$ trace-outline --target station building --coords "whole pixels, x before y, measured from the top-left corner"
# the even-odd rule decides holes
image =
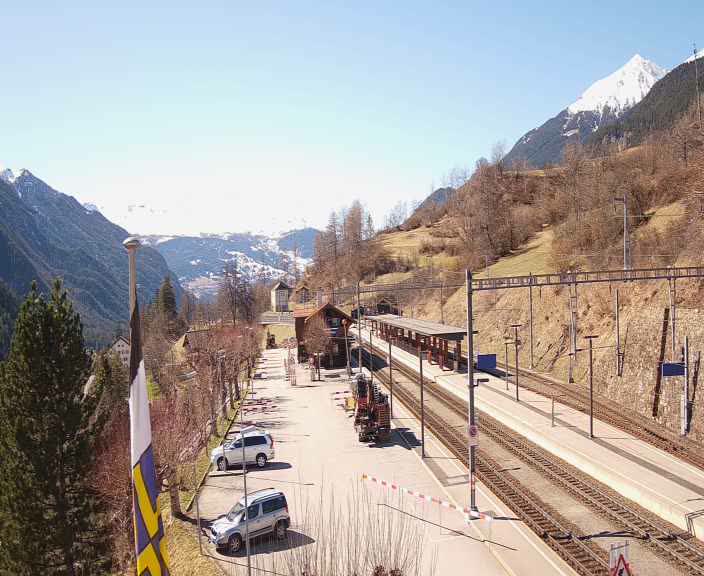
[[[352,339],[349,333],[353,321],[351,317],[339,308],[329,302],[317,307],[302,307],[294,310],[295,329],[298,346],[298,361],[306,361],[309,356],[306,344],[306,337],[313,338],[313,331],[322,326],[327,338],[325,353],[321,354],[321,366],[325,368],[337,368],[346,366],[348,348],[351,344]]]

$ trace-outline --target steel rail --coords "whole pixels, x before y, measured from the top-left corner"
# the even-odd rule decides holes
[[[673,433],[658,426],[620,406],[618,409],[609,407],[603,400],[595,399],[595,407],[594,414],[598,419],[656,447],[676,456],[680,459],[704,470],[704,446],[695,442],[690,439],[684,440]],[[522,377],[522,387],[542,395],[550,394],[545,388],[549,388],[564,394],[560,399],[560,403],[584,413],[589,413],[588,396],[588,391],[577,388],[555,379],[548,378],[527,369],[519,368],[519,373]],[[506,370],[504,363],[496,364]],[[539,385],[531,384],[531,380]],[[513,366],[508,370],[515,370]]]
[[[685,538],[680,535],[680,530],[646,511],[639,510],[626,499],[570,465],[511,430],[492,417],[482,413],[479,423],[480,431],[577,499],[613,522],[633,532],[660,556],[687,569],[689,574],[704,575],[704,545],[694,540],[690,534]],[[432,381],[424,378],[426,392],[466,422],[466,403]],[[413,383],[417,383],[418,375],[403,364],[393,362],[395,373],[400,372]],[[442,437],[448,427],[440,428]]]
[[[593,543],[574,536],[575,528],[535,494],[510,475],[500,473],[501,466],[482,450],[478,450],[477,459],[477,471],[479,479],[581,576],[602,576],[608,572],[607,553]],[[435,410],[426,405],[425,410],[425,420],[427,425],[436,435],[464,465],[468,465],[465,434],[455,428],[449,427],[444,419],[437,414]],[[400,401],[418,418],[420,413],[420,404],[414,392],[396,378],[394,388],[394,395]],[[388,384],[388,376],[381,371],[375,374],[381,381]]]
[[[663,555],[689,569],[688,573],[704,575],[704,546],[689,541],[692,537],[688,533],[686,539],[679,535],[680,530],[675,527],[665,527],[663,522],[654,521],[646,511],[642,512],[630,505],[625,497],[609,494],[610,490],[585,474],[577,471],[554,455],[515,433],[506,434],[506,427],[495,419],[483,413],[480,422],[480,430],[555,483],[583,502],[614,522],[632,530]],[[460,400],[434,383],[429,383],[427,389],[459,415],[464,413],[465,408]]]
[[[699,468],[704,470],[704,446],[690,439],[684,439],[624,407],[612,408],[602,400],[594,399],[594,414],[596,418],[643,441],[671,454]],[[562,404],[588,414],[589,410],[588,390],[575,387],[559,380],[547,377],[526,368],[519,368],[518,372],[522,379],[521,387],[550,398],[555,391],[566,394],[559,399]],[[503,362],[497,362],[497,367],[511,371],[515,370],[515,366],[506,367]],[[460,365],[466,365],[467,357],[463,354],[460,358]],[[449,351],[448,358],[454,361],[456,353]],[[414,355],[416,350],[401,348]],[[531,385],[531,380],[539,385]]]

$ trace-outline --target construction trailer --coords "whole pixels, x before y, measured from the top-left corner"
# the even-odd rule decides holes
[[[390,432],[390,409],[388,396],[381,391],[376,383],[364,376],[361,372],[351,383],[351,389],[355,404],[355,411],[354,424],[360,442],[379,441],[389,440]]]

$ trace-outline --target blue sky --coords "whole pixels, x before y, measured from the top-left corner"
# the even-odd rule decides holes
[[[422,199],[453,166],[471,166],[500,139],[510,144],[576,99],[589,84],[621,67],[635,52],[670,69],[687,57],[704,19],[704,2],[330,2],[41,2],[0,0],[0,79],[0,164],[14,168],[26,167],[58,189],[99,206],[113,221],[128,222],[138,233],[185,233],[260,230],[271,232],[303,224],[323,226],[330,212],[358,198],[370,208],[378,223],[397,201]],[[128,213],[128,205],[146,204],[147,208]]]

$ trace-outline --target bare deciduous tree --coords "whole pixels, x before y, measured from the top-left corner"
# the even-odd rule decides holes
[[[304,334],[304,345],[307,353],[315,357],[317,360],[316,364],[318,373],[318,379],[320,379],[320,355],[327,352],[331,342],[330,334],[322,317],[318,315],[306,322]]]
[[[385,228],[389,230],[400,227],[405,222],[408,217],[408,204],[404,201],[399,201],[394,206],[386,217]]]

